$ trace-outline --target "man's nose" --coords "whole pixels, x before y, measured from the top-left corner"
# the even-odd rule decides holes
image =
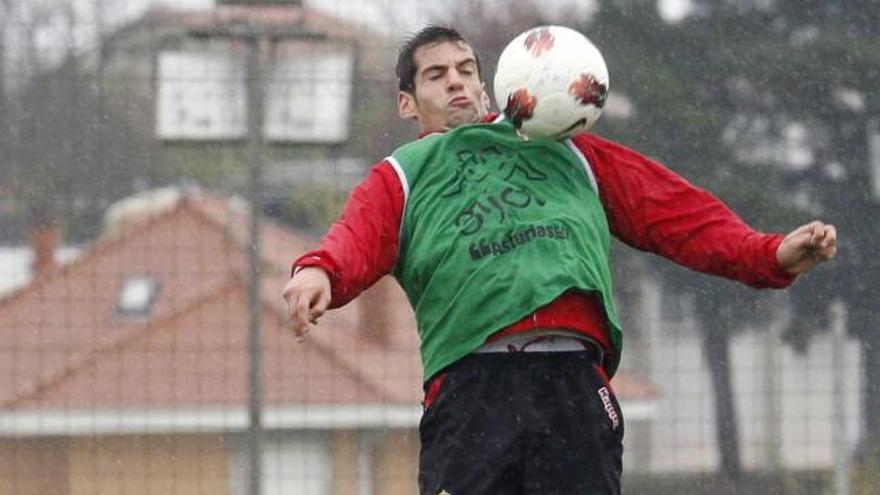
[[[447,83],[448,89],[460,89],[463,85],[463,78],[459,71],[455,69],[447,71]]]

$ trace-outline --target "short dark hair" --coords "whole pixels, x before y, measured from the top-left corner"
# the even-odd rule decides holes
[[[400,90],[410,93],[414,93],[416,72],[415,53],[419,47],[431,44],[450,41],[455,42],[462,42],[470,46],[469,42],[456,30],[450,27],[434,25],[428,25],[416,33],[402,44],[399,51],[396,69],[396,73]],[[474,55],[476,60],[478,75],[482,81],[479,58],[475,52]]]

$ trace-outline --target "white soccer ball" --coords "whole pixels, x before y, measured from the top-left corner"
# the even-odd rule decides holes
[[[608,93],[609,79],[606,64],[599,50],[582,34],[572,29],[560,26],[541,26],[521,33],[508,44],[500,56],[494,78],[494,92],[497,105],[526,137],[560,139],[588,130],[600,117]]]

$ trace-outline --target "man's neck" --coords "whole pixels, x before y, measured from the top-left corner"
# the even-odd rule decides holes
[[[483,118],[473,123],[491,123],[497,118],[499,114],[488,112],[481,117]],[[428,135],[438,133],[444,133],[449,130],[452,130],[449,128],[444,129],[434,130],[424,130],[420,131],[418,137],[422,138]],[[462,125],[467,125],[465,124],[459,124]]]

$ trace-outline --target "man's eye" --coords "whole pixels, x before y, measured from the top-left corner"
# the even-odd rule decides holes
[[[463,65],[459,67],[459,71],[461,74],[468,75],[472,75],[475,73],[475,69],[476,69],[474,65],[469,63],[470,64]]]
[[[440,79],[443,75],[442,71],[436,70],[431,70],[424,73],[424,77],[428,79],[429,80],[435,80]]]

